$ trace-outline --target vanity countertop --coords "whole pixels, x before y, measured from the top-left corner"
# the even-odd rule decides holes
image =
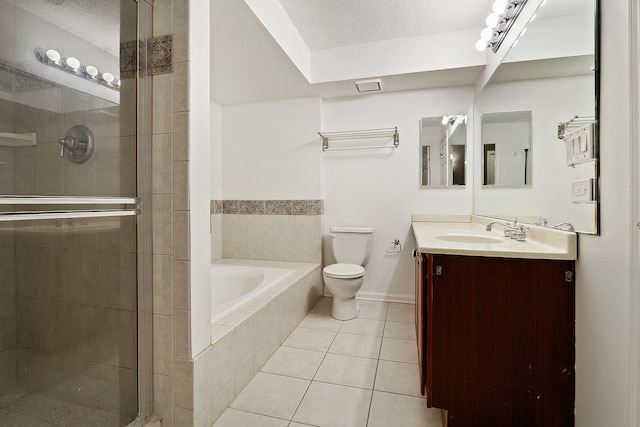
[[[503,227],[499,225],[494,225],[492,231],[486,231],[486,226],[490,221],[500,221],[492,218],[473,215],[412,215],[412,227],[418,250],[423,253],[511,258],[571,260],[577,259],[577,237],[576,233],[539,226],[524,224],[528,229],[526,240],[522,242],[503,237]]]

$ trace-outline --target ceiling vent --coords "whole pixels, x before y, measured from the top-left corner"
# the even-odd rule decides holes
[[[370,79],[368,80],[360,80],[355,82],[356,87],[359,93],[381,91],[381,79]]]

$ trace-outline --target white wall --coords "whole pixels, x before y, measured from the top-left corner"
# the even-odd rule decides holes
[[[317,133],[320,129],[321,105],[321,98],[304,98],[299,99],[230,106],[224,107],[222,117],[223,122],[222,137],[224,142],[222,146],[222,194],[225,199],[319,199],[321,195],[320,162],[321,144]]]
[[[581,235],[579,239],[579,256],[576,267],[576,427],[629,426],[630,386],[638,379],[630,377],[629,343],[630,335],[630,287],[639,285],[630,281],[630,257],[632,229],[630,195],[630,162],[629,92],[629,13],[627,0],[609,0],[602,2],[601,55],[601,115],[600,119],[602,190],[601,221],[601,237]],[[631,402],[637,411],[638,402]]]
[[[414,297],[414,269],[411,254],[414,244],[411,232],[411,215],[415,213],[432,214],[449,213],[470,214],[472,210],[472,185],[461,188],[419,188],[420,145],[419,138],[420,118],[465,113],[470,109],[473,101],[473,89],[468,87],[403,92],[324,100],[322,111],[322,131],[359,130],[397,126],[400,137],[399,149],[327,152],[322,154],[323,197],[325,201],[325,234],[330,226],[366,226],[374,228],[372,251],[360,294],[365,297],[412,301]],[[397,238],[402,242],[403,250],[401,256],[385,254],[385,250],[393,247],[388,243]],[[473,176],[471,164],[467,170],[468,177]]]
[[[211,102],[211,136],[210,155],[211,159],[210,166],[210,192],[211,194],[210,199],[214,200],[218,200],[222,199],[222,113],[223,109],[220,105],[212,101]]]
[[[209,52],[209,2],[191,1],[189,15],[189,91],[189,222],[191,271],[191,340],[192,358],[209,346],[211,333],[210,241],[208,230],[210,225],[210,198],[210,137],[211,126],[209,90],[210,83],[209,72],[210,66],[209,57],[201,52]]]

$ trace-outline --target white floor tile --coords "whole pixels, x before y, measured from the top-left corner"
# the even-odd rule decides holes
[[[411,323],[415,322],[415,304],[410,304],[390,303],[387,312],[387,321],[402,322]]]
[[[359,304],[359,309],[358,318],[363,319],[382,320],[386,320],[387,307],[384,305],[366,305]]]
[[[365,427],[371,398],[371,390],[343,386],[316,382],[312,382],[293,418],[293,421],[324,427]]]
[[[384,326],[385,322],[381,320],[375,320],[359,318],[356,318],[351,320],[343,322],[340,328],[339,332],[344,333],[363,335],[372,336],[383,336]]]
[[[379,360],[377,369],[374,390],[383,391],[419,397],[421,396],[420,390],[419,373],[419,365],[408,363]]]
[[[326,352],[331,345],[337,333],[334,331],[326,331],[304,328],[298,327],[292,331],[292,332],[284,342],[283,345],[285,346],[305,349]]]
[[[376,374],[377,360],[336,354],[327,354],[313,380],[318,381],[348,386],[371,389],[373,388],[374,379]]]
[[[324,352],[313,351],[309,350],[280,346],[273,355],[262,368],[260,371],[311,380],[314,376],[325,356]]]
[[[313,313],[330,315],[332,310],[333,298],[328,297],[324,297],[315,305],[311,311]]]
[[[378,359],[380,352],[382,337],[377,337],[369,336],[338,333],[335,338],[328,351],[330,353],[340,354],[360,357],[364,357]]]
[[[361,299],[357,299],[357,303],[361,306],[366,306],[377,307],[386,309],[389,305],[389,303],[380,301],[365,300]]]
[[[289,427],[315,427],[308,424],[303,424],[295,422],[291,422],[288,426]]]
[[[387,338],[382,338],[382,345],[380,353],[380,359],[385,360],[418,364],[417,353],[417,346],[416,341],[408,340],[403,340]]]
[[[386,321],[383,337],[388,338],[402,339],[409,340],[416,340],[416,332],[414,323],[396,322]]]
[[[298,326],[304,328],[322,330],[328,331],[337,332],[343,322],[333,318],[329,315],[318,314],[314,313],[309,313],[301,322]]]
[[[212,427],[288,427],[288,421],[243,411],[237,410],[229,407],[216,422]]]
[[[409,396],[374,391],[371,406],[367,427],[387,427],[391,426],[414,427],[442,427],[440,410],[433,408],[426,408],[426,399]]]
[[[310,381],[267,373],[259,372],[250,382],[231,404],[230,407],[237,409],[278,418],[290,420],[305,393]]]

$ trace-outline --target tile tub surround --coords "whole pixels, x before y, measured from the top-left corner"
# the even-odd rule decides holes
[[[211,222],[212,260],[223,258],[233,258],[321,263],[323,200],[211,200]]]
[[[387,427],[396,425],[406,427],[442,427],[440,410],[427,408],[425,398],[420,396],[415,331],[413,322],[414,304],[360,301],[362,310],[358,318],[348,321],[339,321],[330,317],[331,298],[323,298],[302,321],[234,400],[215,423],[213,427],[250,426],[311,426]]]
[[[188,389],[179,390],[193,393],[193,408],[190,408],[195,416],[195,425],[210,426],[222,413],[244,387],[248,384],[307,314],[322,297],[323,289],[321,266],[316,263],[302,263],[226,259],[218,262],[220,264],[284,268],[295,269],[295,273],[274,287],[241,306],[212,327],[211,346],[195,358],[192,366],[194,383],[188,385]]]

